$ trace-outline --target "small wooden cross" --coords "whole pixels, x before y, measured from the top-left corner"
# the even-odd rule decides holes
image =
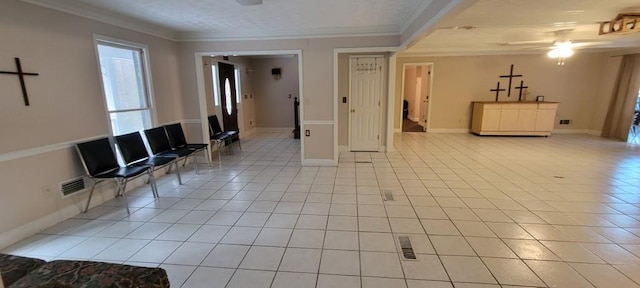
[[[522,97],[523,91],[524,89],[528,88],[528,86],[524,86],[523,83],[525,81],[521,80],[520,85],[521,86],[515,87],[513,88],[515,89],[519,89],[519,97],[518,101],[522,101]]]
[[[511,64],[510,73],[509,75],[501,75],[500,78],[509,78],[508,94],[508,97],[510,97],[510,95],[512,84],[512,79],[515,78],[524,76],[522,75],[515,75],[513,74],[514,66],[515,65]]]
[[[0,71],[0,74],[8,74],[17,75],[19,78],[20,84],[22,89],[24,104],[25,102],[25,106],[30,106],[29,100],[25,83],[24,79],[24,75],[31,76],[37,76],[40,74],[36,73],[23,72],[19,58],[14,58],[16,64],[17,70],[16,72],[10,71]]]
[[[500,82],[498,80],[497,84],[497,88],[495,89],[490,89],[490,91],[496,92],[496,101],[495,99],[496,103],[498,101],[499,93],[499,92],[507,90],[503,88],[501,90],[500,86]]]

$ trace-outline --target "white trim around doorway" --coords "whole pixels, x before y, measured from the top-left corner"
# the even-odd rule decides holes
[[[333,71],[333,90],[334,105],[333,109],[334,125],[334,157],[333,161],[336,167],[338,163],[339,153],[342,148],[338,144],[338,127],[341,123],[338,122],[338,106],[339,102],[338,87],[338,83],[339,79],[338,74],[338,60],[339,54],[348,53],[390,53],[387,69],[388,73],[387,92],[387,115],[383,119],[387,122],[386,135],[386,141],[385,145],[381,145],[381,148],[385,146],[384,151],[389,152],[393,151],[393,120],[392,122],[393,116],[395,96],[395,76],[396,52],[400,49],[397,47],[366,47],[362,48],[334,48]]]
[[[298,73],[299,89],[298,93],[300,101],[300,120],[301,130],[304,130],[304,112],[303,79],[302,52],[301,48],[296,50],[267,50],[245,51],[216,51],[198,52],[194,53],[195,60],[196,78],[200,112],[200,118],[202,125],[202,132],[204,144],[209,142],[209,132],[207,116],[208,116],[207,110],[204,73],[202,69],[203,65],[202,56],[219,55],[249,56],[256,55],[281,55],[285,54],[292,55],[297,55],[298,63]],[[304,154],[305,156],[305,147],[303,139],[301,139],[301,162],[305,163]]]
[[[402,64],[401,91],[401,100],[405,99],[404,98],[405,78],[405,71],[407,66],[430,66],[429,72],[431,72],[429,76],[429,90],[428,94],[429,100],[429,104],[427,114],[427,127],[425,127],[426,132],[437,132],[431,129],[431,115],[433,95],[433,79],[435,72],[435,66],[434,62],[406,62]],[[400,132],[402,132],[403,115],[402,106],[399,106],[399,117],[398,119],[400,124]]]

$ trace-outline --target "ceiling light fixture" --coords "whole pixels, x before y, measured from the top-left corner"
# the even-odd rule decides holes
[[[236,2],[237,2],[243,6],[252,6],[264,4],[262,0],[236,0]]]
[[[564,65],[565,63],[565,58],[571,57],[574,53],[573,49],[571,48],[571,44],[570,40],[565,42],[559,42],[555,43],[553,48],[547,54],[548,57],[553,58],[557,58],[558,60],[558,65]]]

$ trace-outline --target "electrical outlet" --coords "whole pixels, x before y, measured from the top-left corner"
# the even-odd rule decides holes
[[[567,119],[562,119],[564,120],[560,120],[559,124],[562,125],[569,125],[571,121]]]
[[[310,130],[305,130],[305,136],[308,136],[306,137],[310,136]]]
[[[251,126],[253,126],[253,123],[250,119],[249,124]]]

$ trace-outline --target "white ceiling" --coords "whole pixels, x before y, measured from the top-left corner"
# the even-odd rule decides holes
[[[431,1],[427,0],[264,0],[262,5],[250,6],[242,6],[234,0],[44,0],[24,0],[24,1],[93,18],[112,23],[128,24],[137,30],[141,30],[177,40],[274,38],[311,36],[317,37],[337,35],[383,35],[388,34],[399,35]]]
[[[211,40],[374,35],[401,35],[430,3],[443,0],[263,0],[263,5],[243,6],[232,0],[22,0],[28,2],[176,40]],[[459,0],[460,3],[474,3],[470,7],[455,15],[447,15],[435,24],[437,29],[402,53],[407,54],[438,55],[459,55],[501,53],[544,53],[544,50],[531,50],[531,48],[550,46],[554,40],[562,40],[554,31],[572,29],[563,40],[584,41],[609,41],[605,45],[591,46],[587,49],[603,48],[640,47],[640,33],[615,36],[608,35],[598,36],[599,22],[611,20],[620,12],[640,12],[640,0]],[[504,42],[546,41],[532,45],[500,45]],[[478,27],[472,30],[451,28],[469,25]]]
[[[439,22],[436,30],[417,44],[408,49],[404,53],[435,55],[458,55],[502,53],[545,53],[545,50],[532,50],[532,48],[546,48],[551,46],[554,40],[591,41],[607,41],[611,43],[594,46],[587,46],[582,49],[622,48],[627,47],[640,47],[640,33],[621,35],[598,35],[599,22],[612,20],[621,12],[640,12],[640,1],[636,0],[481,0],[457,15],[448,17]],[[529,45],[504,45],[504,43],[524,41],[536,42]],[[564,35],[565,39],[553,31],[573,29]],[[476,26],[478,29],[468,30],[457,28],[464,26]]]

